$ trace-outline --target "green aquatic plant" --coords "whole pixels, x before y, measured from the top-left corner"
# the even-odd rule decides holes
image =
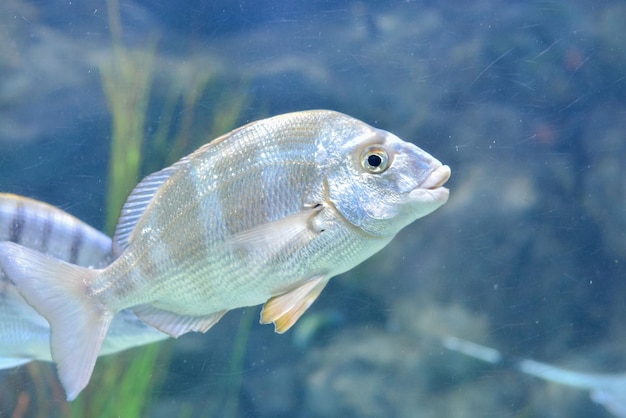
[[[142,174],[153,172],[171,163],[195,148],[198,137],[202,141],[234,128],[248,100],[247,95],[236,89],[228,89],[228,95],[222,92],[219,98],[220,106],[207,115],[205,110],[202,115],[196,109],[199,100],[211,90],[214,78],[212,73],[201,66],[189,77],[181,77],[175,73],[168,79],[170,86],[167,99],[159,113],[160,117],[158,128],[151,138],[146,137],[146,125],[156,51],[156,42],[141,50],[129,50],[121,44],[121,28],[116,0],[110,0],[108,4],[113,42],[112,59],[101,67],[102,81],[112,120],[111,146],[107,198],[107,231],[112,232],[124,201]],[[141,417],[145,409],[167,370],[172,351],[171,341],[137,348],[117,356],[113,356],[100,360],[100,372],[95,377],[99,381],[72,405],[72,416],[110,416]],[[247,337],[233,349],[232,367],[242,368],[242,357]],[[240,382],[228,394],[230,408],[236,411]],[[179,103],[184,109],[180,118],[176,120]],[[195,126],[196,120],[207,121],[211,122]]]
[[[144,150],[146,155],[151,156],[145,160],[145,171],[149,173],[159,170],[174,163],[177,159],[213,139],[235,128],[250,100],[245,88],[246,83],[236,84],[226,83],[222,80],[217,80],[212,71],[207,69],[202,63],[192,63],[191,66],[181,66],[173,73],[168,92],[159,112],[159,123],[151,139],[149,148]],[[201,102],[211,102],[219,104],[211,108],[197,105]],[[180,115],[179,120],[175,120],[175,115]]]
[[[125,199],[134,186],[140,174],[142,149],[145,133],[145,123],[147,114],[156,50],[156,41],[144,49],[129,50],[121,42],[121,25],[117,0],[108,0],[107,5],[112,38],[112,58],[101,65],[102,82],[112,121],[111,146],[107,195],[106,228],[108,232],[112,232]]]
[[[204,418],[222,417],[227,418],[234,418],[239,416],[239,401],[241,393],[242,383],[242,372],[244,367],[245,355],[251,328],[258,314],[255,309],[245,309],[242,315],[236,332],[229,364],[225,371],[227,378],[224,383],[220,387],[216,398],[224,401],[223,404],[216,402],[212,403],[202,416]],[[221,405],[221,412],[219,409]]]
[[[107,182],[106,231],[112,234],[123,203],[141,176],[165,167],[202,144],[236,127],[249,100],[244,83],[218,81],[213,71],[201,63],[190,60],[176,64],[159,76],[160,86],[165,86],[165,100],[151,100],[155,95],[155,64],[157,57],[156,36],[142,48],[130,48],[123,45],[118,0],[107,1],[112,44],[110,57],[100,65],[101,81],[111,118],[110,153]],[[118,416],[128,418],[144,416],[152,398],[161,385],[168,370],[173,347],[173,340],[132,349],[99,359],[91,383],[73,403],[63,402],[65,396],[52,365],[33,364],[28,366],[19,387],[31,387],[15,396],[14,416],[51,417],[101,417]],[[231,379],[220,387],[220,403],[229,416],[237,416],[241,383],[240,376],[252,317],[249,313],[242,319],[232,352],[229,368]],[[158,124],[150,135],[147,126],[149,114],[159,114]],[[191,416],[193,405],[180,409],[180,417]],[[213,107],[199,104],[207,102],[220,103]],[[223,416],[216,411],[209,416]]]
[[[210,112],[196,113],[197,103],[212,88],[212,74],[200,70],[186,85],[172,80],[167,100],[161,110],[159,127],[151,138],[145,138],[148,91],[130,90],[133,94],[130,103],[124,100],[124,86],[133,82],[125,77],[139,77],[138,83],[149,89],[146,72],[133,67],[139,63],[154,62],[145,58],[145,51],[138,52],[133,59],[127,55],[135,53],[118,47],[114,61],[121,57],[119,64],[133,68],[116,72],[111,67],[103,71],[103,83],[108,100],[111,105],[112,129],[108,195],[107,224],[110,232],[115,223],[124,200],[142,173],[152,172],[170,164],[206,140],[230,130],[235,127],[248,100],[247,95],[235,89],[219,96],[220,107]],[[173,347],[170,341],[133,349],[119,355],[101,359],[99,370],[93,378],[98,380],[98,385],[87,391],[72,410],[72,416],[111,416],[142,417],[145,409],[167,370]],[[230,372],[237,376],[243,365],[243,358],[251,321],[242,320],[237,339],[233,349]],[[227,416],[235,416],[238,404],[241,382],[235,378],[224,390],[227,407],[232,413]],[[185,109],[179,121],[174,122],[179,104]],[[196,126],[196,120],[209,121]],[[146,100],[136,100],[141,96]],[[142,121],[141,126],[135,121]],[[145,167],[142,171],[142,161]]]
[[[121,42],[122,32],[118,0],[108,0],[107,5],[112,41],[111,59],[100,65],[102,84],[111,117],[111,146],[107,186],[106,231],[112,234],[124,201],[141,176],[142,150],[146,141],[145,132],[156,51],[156,41],[151,41],[148,47],[141,49],[128,49]],[[155,375],[159,369],[155,367],[157,360],[167,363],[170,350],[163,349],[163,345],[154,344],[130,350],[120,355],[101,359],[97,378],[99,383],[90,388],[71,405],[71,417],[96,416],[111,416],[140,417],[151,394],[160,380]]]

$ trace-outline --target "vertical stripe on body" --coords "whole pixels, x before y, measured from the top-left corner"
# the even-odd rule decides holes
[[[52,214],[47,210],[41,234],[41,246],[40,251],[47,253],[49,244],[53,231],[53,223]]]
[[[23,202],[18,202],[15,209],[10,225],[10,229],[9,240],[16,243],[20,243],[24,229],[25,223],[25,210]]]
[[[78,228],[74,228],[72,235],[70,249],[69,262],[76,265],[79,258],[79,253],[81,249],[83,242],[83,235],[82,230]]]
[[[0,193],[0,240],[8,240],[65,261],[84,266],[102,267],[108,264],[112,258],[110,238],[62,210],[42,202],[16,195]]]

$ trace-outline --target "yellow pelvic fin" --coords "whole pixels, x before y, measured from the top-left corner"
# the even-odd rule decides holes
[[[309,280],[297,287],[283,294],[270,298],[264,305],[261,315],[260,323],[265,324],[272,322],[275,324],[275,332],[279,333],[283,333],[293,326],[304,312],[308,309],[321,293],[329,279],[326,275],[318,275]]]

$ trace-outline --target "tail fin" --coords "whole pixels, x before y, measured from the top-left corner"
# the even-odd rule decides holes
[[[38,252],[10,242],[0,242],[0,266],[14,283],[26,301],[36,309],[50,324],[51,331],[50,342],[52,356],[57,365],[59,377],[65,389],[68,401],[73,400],[88,383],[103,341],[114,314],[88,297],[87,284],[97,275],[98,271],[66,263]]]

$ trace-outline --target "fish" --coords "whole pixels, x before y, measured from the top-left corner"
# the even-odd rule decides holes
[[[115,257],[112,250],[112,240],[108,236],[58,208],[36,200],[8,193],[0,193],[0,241],[10,241],[74,264],[87,267],[100,268],[106,267]],[[0,369],[12,368],[35,360],[52,361],[49,342],[50,330],[48,322],[24,300],[13,284],[11,278],[0,268]],[[123,310],[114,317],[99,355],[107,355],[133,347],[169,338],[169,336],[141,322],[131,310]]]
[[[595,373],[570,370],[530,359],[508,361],[515,369],[521,372],[547,381],[589,391],[590,399],[594,402],[602,406],[615,417],[626,418],[626,373]],[[446,348],[492,364],[499,364],[504,362],[504,358],[498,350],[455,337],[448,336],[444,339],[443,343]]]
[[[358,265],[387,245],[402,228],[442,206],[448,200],[449,190],[443,186],[450,176],[450,168],[412,143],[345,114],[328,110],[310,110],[280,115],[252,122],[212,141],[168,167],[146,177],[134,188],[122,209],[112,244],[119,257],[104,269],[89,269],[69,264],[11,242],[0,243],[0,264],[10,276],[25,300],[50,322],[52,355],[69,402],[88,384],[103,340],[116,312],[130,308],[142,321],[175,338],[189,332],[206,332],[229,310],[263,304],[259,322],[273,325],[277,334],[287,331],[319,296],[329,279]]]

